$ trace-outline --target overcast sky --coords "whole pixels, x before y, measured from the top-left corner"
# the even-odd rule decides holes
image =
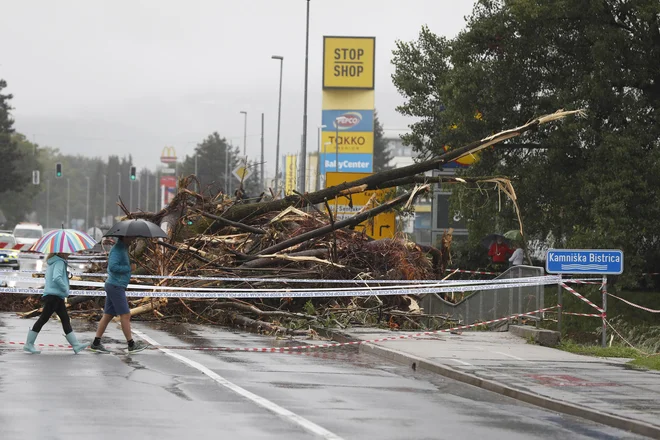
[[[252,159],[260,155],[260,114],[265,113],[265,140],[267,168],[273,171],[276,135],[279,62],[271,59],[272,54],[284,56],[281,146],[282,154],[299,152],[302,131],[305,40],[305,0],[106,0],[0,0],[3,22],[0,28],[0,77],[8,82],[8,91],[13,94],[15,128],[40,144],[57,147],[64,153],[103,157],[132,154],[137,166],[155,168],[164,145],[175,145],[179,158],[193,152],[195,145],[214,130],[242,149],[243,117],[239,112],[247,110],[248,154]],[[310,30],[308,124],[308,151],[316,151],[316,131],[321,119],[322,35],[376,36],[376,107],[385,129],[402,129],[410,122],[394,110],[403,101],[392,84],[391,54],[396,40],[413,41],[424,23],[437,34],[453,37],[465,26],[464,17],[472,11],[473,0],[310,0]]]

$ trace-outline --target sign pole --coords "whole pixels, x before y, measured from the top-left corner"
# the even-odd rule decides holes
[[[560,278],[558,284],[557,296],[558,306],[558,318],[557,329],[559,333],[561,339],[562,324],[563,304],[563,289],[561,285],[562,281],[562,276],[560,273],[559,278]]]
[[[607,275],[603,275],[602,284],[602,306],[603,310],[602,317],[602,347],[606,347],[607,331],[606,313],[607,309]]]

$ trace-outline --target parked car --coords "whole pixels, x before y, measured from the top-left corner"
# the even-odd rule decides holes
[[[44,232],[43,228],[40,224],[32,223],[19,223],[14,229],[13,234],[18,244],[24,244],[31,245],[35,243],[38,239],[42,237]]]
[[[0,249],[0,267],[10,267],[14,270],[20,270],[19,252],[10,248],[17,244],[15,238],[12,234],[6,233],[0,233],[0,243],[8,243],[4,248]]]

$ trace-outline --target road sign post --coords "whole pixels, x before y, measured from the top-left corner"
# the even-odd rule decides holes
[[[612,274],[617,275],[623,272],[624,259],[622,250],[599,250],[565,249],[561,250],[555,249],[549,249],[546,256],[546,271],[549,273],[560,274],[594,274],[602,276],[602,346],[606,347],[607,325],[606,319],[607,301],[607,275]],[[563,310],[561,306],[559,310],[560,316]],[[561,316],[558,321],[561,323]]]

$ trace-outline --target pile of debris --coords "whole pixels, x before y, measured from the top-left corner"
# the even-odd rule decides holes
[[[139,241],[132,253],[132,260],[138,264],[133,274],[165,276],[161,278],[140,278],[136,280],[150,286],[174,286],[192,288],[248,288],[252,289],[305,287],[317,289],[338,287],[325,280],[354,280],[357,286],[365,280],[441,280],[450,259],[451,231],[446,232],[439,248],[414,244],[400,234],[390,239],[372,240],[357,225],[372,221],[378,214],[397,209],[410,210],[419,196],[429,192],[432,184],[494,184],[510,197],[517,209],[514,190],[506,178],[429,177],[424,174],[462,156],[471,154],[549,122],[577,112],[562,112],[533,120],[523,126],[502,132],[429,160],[401,168],[380,172],[365,178],[305,194],[295,193],[283,198],[262,194],[257,200],[247,200],[190,189],[201,187],[194,175],[179,180],[178,193],[165,209],[155,213],[131,212],[119,201],[126,217],[152,221],[168,232],[169,239],[160,241]],[[445,316],[430,316],[423,313],[413,295],[373,296],[257,299],[145,298],[132,302],[131,313],[149,319],[196,320],[207,323],[236,325],[263,332],[308,333],[315,326],[387,325],[392,328],[427,328],[450,324]],[[373,197],[364,209],[347,219],[337,220],[331,204],[352,204],[352,195],[366,191],[384,190],[398,188],[399,194],[377,200]],[[100,314],[102,299],[72,298],[86,314]],[[97,266],[91,272],[102,272],[106,268]],[[299,283],[283,282],[282,277]],[[208,280],[209,276],[223,280]]]

